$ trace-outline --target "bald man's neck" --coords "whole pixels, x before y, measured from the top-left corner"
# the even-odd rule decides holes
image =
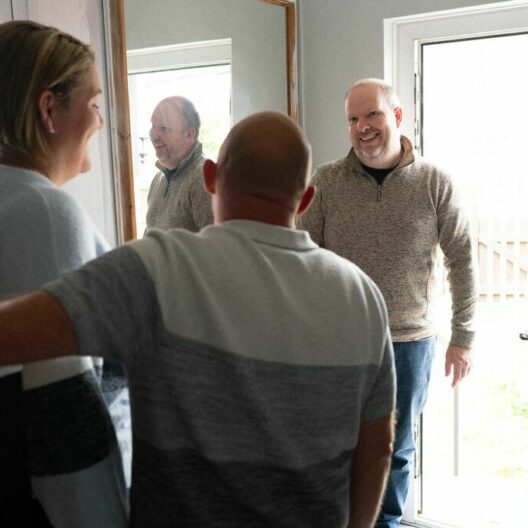
[[[215,225],[230,220],[249,220],[289,228],[295,228],[295,209],[286,206],[281,202],[265,197],[248,194],[238,195],[230,194],[227,198],[219,196],[220,202],[215,209]]]

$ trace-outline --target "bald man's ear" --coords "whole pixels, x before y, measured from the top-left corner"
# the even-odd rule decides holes
[[[298,208],[297,211],[297,215],[300,215],[308,208],[312,201],[315,195],[316,190],[315,186],[308,186],[304,193]]]
[[[203,168],[203,172],[204,186],[207,192],[211,194],[215,194],[216,177],[217,169],[217,164],[211,160],[207,159],[204,164]]]

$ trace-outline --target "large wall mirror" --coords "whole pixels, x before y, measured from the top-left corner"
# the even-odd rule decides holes
[[[295,0],[115,0],[108,3],[108,34],[111,53],[110,82],[110,98],[113,114],[109,120],[112,126],[115,156],[116,194],[119,241],[123,242],[142,235],[148,179],[153,177],[156,171],[148,131],[152,109],[159,100],[169,95],[183,95],[193,100],[202,118],[201,140],[207,153],[214,157],[214,150],[231,126],[247,115],[257,111],[272,110],[287,113],[294,119],[298,120]]]

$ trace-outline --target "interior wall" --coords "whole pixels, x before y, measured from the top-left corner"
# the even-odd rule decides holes
[[[0,2],[0,23],[6,22],[12,20],[12,7],[10,2]]]
[[[138,49],[197,41],[203,41],[228,38],[232,38],[232,102],[233,124],[250,113],[263,110],[287,111],[286,49],[285,44],[285,14],[282,8],[254,0],[157,0],[150,4],[156,8],[146,8],[145,0],[125,0],[125,11],[127,42],[127,49]]]
[[[300,32],[301,88],[303,124],[313,148],[314,166],[345,156],[350,147],[348,139],[344,111],[344,95],[355,81],[368,77],[384,78],[383,19],[490,3],[480,0],[329,0],[323,2],[316,0],[300,0],[298,4]]]

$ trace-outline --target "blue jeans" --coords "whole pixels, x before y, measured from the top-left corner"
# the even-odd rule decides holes
[[[414,434],[416,422],[423,410],[425,404],[436,343],[436,336],[409,342],[394,342],[394,349],[397,385],[397,421],[391,468],[381,511],[376,524],[376,528],[394,528],[399,527],[412,475],[411,471],[414,460],[415,447]]]

